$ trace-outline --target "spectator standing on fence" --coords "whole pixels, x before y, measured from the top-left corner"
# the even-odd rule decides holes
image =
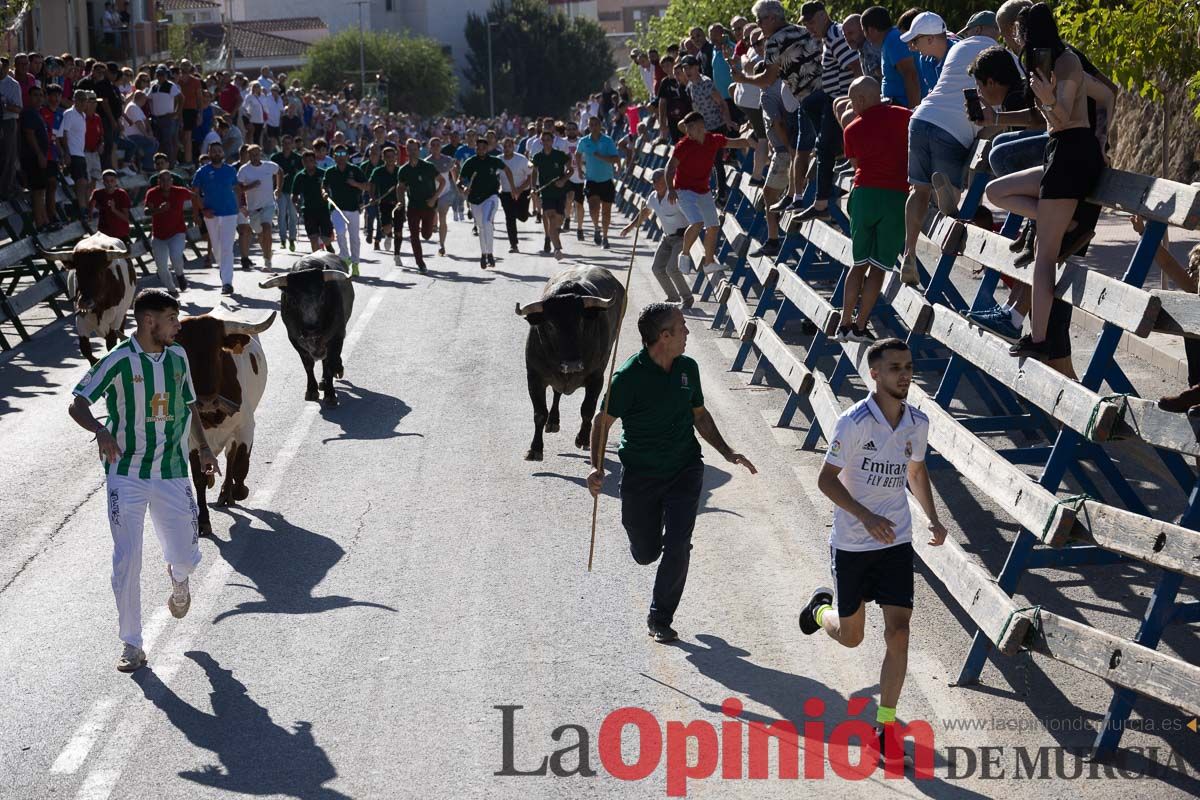
[[[682,136],[677,125],[692,109],[691,101],[686,89],[686,76],[682,65],[677,63],[671,55],[665,55],[660,60],[665,75],[657,84],[655,93],[658,99],[657,109],[659,128],[659,139],[673,144]]]
[[[764,89],[772,86],[776,80],[782,80],[780,91],[785,110],[791,105],[801,104],[817,86],[820,75],[820,43],[803,27],[787,24],[785,11],[779,0],[758,0],[752,8],[757,23],[767,38],[764,51],[764,60],[759,72],[753,74],[739,73],[734,80],[747,82]],[[799,206],[808,168],[807,155],[801,152],[801,141],[797,140],[792,159],[790,183],[793,192],[791,198],[785,195],[770,210],[779,214],[794,203]]]
[[[280,193],[283,177],[279,164],[262,160],[262,149],[257,145],[250,145],[247,153],[249,160],[238,169],[239,194],[242,200],[242,213],[248,218],[252,234],[257,234],[264,259],[265,268],[272,269],[272,226],[276,212],[275,198]]]
[[[693,110],[680,124],[686,135],[674,148],[666,168],[666,178],[670,186],[669,199],[678,204],[689,224],[684,236],[683,247],[684,258],[690,259],[691,247],[704,229],[704,255],[699,268],[708,274],[718,272],[723,268],[715,259],[716,245],[719,232],[719,217],[709,186],[709,176],[722,150],[727,147],[748,149],[754,146],[753,140],[741,138],[728,138],[722,134],[706,131],[703,117]]]
[[[704,402],[699,367],[693,359],[684,355],[689,329],[678,305],[652,302],[639,313],[638,326],[643,346],[614,372],[609,390],[593,420],[590,443],[591,470],[586,482],[593,497],[600,495],[604,480],[604,445],[614,421],[622,420],[622,436],[618,452],[622,466],[620,482],[621,518],[629,540],[632,557],[641,566],[659,561],[647,621],[647,632],[656,642],[667,643],[678,639],[672,623],[684,590],[690,557],[691,543],[703,483],[704,467],[696,431],[729,463],[742,465],[752,474],[757,474],[753,463],[726,444]]]
[[[756,140],[755,154],[751,169],[749,182],[751,186],[761,187],[764,182],[764,173],[768,164],[769,146],[762,108],[762,89],[755,85],[745,82],[736,82],[732,84],[731,97],[743,117],[749,121]],[[757,25],[746,23],[743,27],[747,41],[747,47],[738,58],[738,63],[733,67],[734,72],[756,73],[763,60],[765,41]]]
[[[195,74],[193,66],[189,60],[184,59],[179,62],[180,75],[177,82],[181,93],[181,131],[180,135],[183,154],[183,163],[194,164],[193,145],[194,132],[200,125],[201,110],[205,107],[204,98],[204,82]]]
[[[68,161],[68,174],[74,184],[76,208],[82,220],[91,191],[91,182],[86,156],[85,146],[87,131],[87,120],[88,90],[78,89],[74,93],[72,106],[65,110],[55,134],[60,140],[62,150]],[[15,136],[11,139],[15,144]]]
[[[262,85],[256,81],[250,84],[250,90],[243,103],[243,109],[249,124],[249,142],[253,144],[261,144],[266,121],[266,112],[264,102]]]
[[[875,385],[868,397],[845,410],[828,436],[829,445],[817,486],[835,505],[830,543],[834,588],[818,587],[798,616],[801,630],[807,636],[822,630],[844,647],[855,648],[863,641],[867,602],[878,602],[884,618],[885,653],[881,669],[877,722],[879,726],[878,756],[890,762],[905,758],[901,742],[893,734],[897,705],[906,675],[910,620],[913,608],[913,532],[906,483],[929,521],[929,546],[942,546],[947,532],[938,519],[925,460],[929,420],[923,412],[905,402],[913,374],[912,353],[906,343],[892,337],[869,346],[866,359]]]
[[[188,286],[184,271],[186,264],[184,253],[186,242],[186,226],[183,208],[191,198],[191,192],[182,186],[175,185],[172,173],[166,169],[156,174],[156,183],[147,192],[144,199],[145,211],[151,222],[151,249],[162,285],[175,297]]]
[[[809,128],[809,136],[813,143],[810,147],[816,154],[816,189],[813,205],[798,210],[797,219],[831,219],[829,200],[832,195],[834,163],[842,148],[842,131],[833,107],[836,99],[847,96],[851,82],[862,74],[858,56],[847,42],[840,25],[831,20],[823,3],[818,0],[812,0],[802,5],[801,20],[807,30],[822,45],[821,76],[821,88],[811,93],[801,106]]]
[[[153,156],[158,149],[158,142],[153,136],[142,108],[147,98],[142,91],[134,91],[124,109],[122,116],[122,138],[132,145],[133,163],[137,171],[148,171],[153,169]]]
[[[238,202],[235,188],[237,183],[237,171],[234,166],[225,162],[225,150],[220,144],[213,143],[208,147],[209,162],[198,168],[192,179],[193,195],[193,214],[202,213],[207,230],[211,249],[215,249],[222,286],[221,293],[227,295],[233,295],[234,240],[237,232]]]
[[[904,105],[882,103],[880,86],[873,78],[860,77],[850,86],[849,95],[856,117],[844,130],[845,154],[856,169],[849,201],[853,264],[845,279],[842,324],[838,331],[838,340],[872,343],[876,340],[866,327],[881,290],[885,272],[892,269],[904,246],[905,205],[909,187],[907,181],[907,134],[911,113]]]
[[[220,473],[216,459],[206,442],[186,353],[174,340],[179,330],[179,302],[160,289],[142,290],[132,303],[136,331],[93,366],[75,388],[69,416],[95,438],[106,477],[106,508],[113,540],[112,581],[123,648],[115,668],[130,673],[145,665],[142,636],[140,587],[143,523],[148,508],[160,542],[172,587],[166,606],[174,618],[186,616],[191,600],[188,578],[201,561],[197,532],[197,508],[188,471],[190,446],[198,447],[199,468],[208,474]],[[104,425],[94,418],[89,406],[106,397],[109,417]]]
[[[920,282],[916,259],[916,246],[934,191],[943,214],[957,214],[959,196],[978,127],[967,115],[963,100],[963,89],[976,87],[968,69],[981,52],[998,43],[988,36],[976,36],[960,41],[951,48],[945,24],[941,17],[931,12],[923,12],[914,19],[908,32],[900,38],[920,53],[944,62],[936,85],[914,110],[909,128],[909,181],[911,189],[906,208],[906,238],[901,275],[903,282],[914,285]]]
[[[57,163],[53,160],[49,132],[42,114],[44,95],[41,87],[35,86],[29,92],[30,104],[21,111],[19,123],[20,131],[20,150],[25,168],[25,184],[30,193],[30,204],[36,231],[43,232],[51,222],[47,212],[46,192],[56,190],[58,172]]]
[[[18,135],[19,123],[23,109],[22,89],[19,83],[10,72],[10,60],[6,57],[0,57],[0,101],[4,105],[0,116],[0,196],[15,197],[18,191],[18,166],[19,144],[22,138]]]
[[[652,214],[656,216],[663,235],[653,256],[652,273],[666,294],[666,303],[681,303],[684,310],[694,306],[694,297],[689,284],[680,271],[678,264],[682,252],[684,232],[688,226],[688,221],[676,202],[671,202],[665,170],[657,168],[652,175],[652,190],[648,195],[642,208],[621,232],[621,236],[626,236],[636,227],[646,222]]]
[[[915,108],[921,99],[920,81],[915,55],[901,38],[902,34],[893,22],[890,12],[883,7],[874,6],[863,12],[861,20],[866,39],[879,49],[881,54],[882,92],[884,99],[894,104],[904,105],[911,109]]]
[[[177,84],[170,80],[168,68],[160,65],[156,70],[156,81],[150,86],[150,105],[154,124],[161,151],[167,154],[171,167],[176,165],[178,154],[178,130],[182,115],[182,92]]]
[[[1070,354],[1070,306],[1053,305],[1055,265],[1085,246],[1092,234],[1091,227],[1073,220],[1080,204],[1093,191],[1105,166],[1102,146],[1088,116],[1086,77],[1080,58],[1061,41],[1051,10],[1043,2],[1019,13],[1017,26],[1024,48],[1024,63],[1039,112],[1045,117],[1049,136],[1043,167],[1024,170],[989,183],[988,197],[1002,208],[1038,222],[1031,302],[1030,331],[1009,349],[1012,355],[1058,360]],[[1052,61],[1051,75],[1043,75],[1033,57],[1034,50],[1049,49]],[[1052,309],[1067,306],[1057,314]]]

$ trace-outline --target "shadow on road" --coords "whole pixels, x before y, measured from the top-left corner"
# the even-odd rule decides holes
[[[699,501],[699,515],[707,513],[721,513],[741,517],[737,512],[708,505],[712,491],[728,482],[731,478],[730,473],[706,464],[705,469],[704,481]],[[606,497],[619,498],[620,473],[619,464],[606,457],[605,462],[606,474],[601,493]],[[539,478],[552,477],[571,482],[586,491],[586,474],[570,475],[546,471],[531,473],[531,477]],[[559,457],[587,460],[588,456],[577,453],[560,453]]]
[[[180,772],[180,777],[201,785],[245,795],[281,795],[307,800],[348,800],[348,796],[322,785],[337,777],[337,771],[324,750],[316,744],[309,721],[296,721],[290,729],[277,725],[266,709],[251,698],[245,686],[206,652],[190,651],[184,654],[204,670],[211,686],[211,714],[198,709],[181,699],[147,666],[132,676],[145,695],[193,745],[215,753],[220,763]]]
[[[413,409],[399,398],[369,390],[347,381],[338,384],[339,404],[338,408],[329,408],[322,404],[320,414],[324,419],[341,427],[342,431],[340,435],[323,439],[323,443],[347,440],[377,440],[412,436],[423,437],[422,433],[397,431],[396,427]]]
[[[278,512],[256,510],[246,512],[268,526],[268,531],[252,529],[250,517],[234,512],[228,542],[215,537],[211,539],[222,556],[236,572],[252,581],[253,585],[238,583],[227,584],[257,591],[263,599],[243,601],[233,608],[219,613],[213,620],[214,625],[229,617],[247,614],[312,614],[352,607],[364,607],[396,612],[394,608],[382,604],[357,600],[339,595],[314,596],[314,591],[347,552],[334,539],[291,524]]]
[[[414,282],[401,282],[388,280],[378,277],[363,275],[353,278],[353,282],[375,287],[401,289],[406,289],[416,285]]]
[[[436,279],[452,282],[457,282],[479,284],[486,284],[494,281],[493,277],[485,274],[479,275],[470,275],[449,271],[443,271],[428,269],[425,274]],[[458,259],[454,257],[448,257],[457,260],[475,261],[477,264],[479,259]]]

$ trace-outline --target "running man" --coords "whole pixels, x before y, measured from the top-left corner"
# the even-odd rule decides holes
[[[494,218],[499,201],[498,195],[501,190],[499,176],[502,172],[515,191],[509,193],[516,199],[515,184],[511,170],[499,157],[483,153],[471,156],[462,164],[459,177],[459,187],[467,198],[478,235],[481,249],[481,268],[495,267],[493,248],[493,236]]]
[[[313,254],[324,248],[332,252],[333,230],[330,210],[323,194],[323,174],[317,167],[317,159],[315,153],[310,150],[304,152],[302,158],[303,170],[293,177],[292,192],[294,205],[301,211],[304,226]]]
[[[349,264],[351,275],[357,277],[359,273],[360,239],[360,204],[363,192],[369,189],[367,178],[359,167],[348,162],[348,150],[345,144],[337,144],[333,152],[335,164],[323,172],[323,190],[333,210],[331,219],[337,240],[339,257]]]
[[[691,543],[705,470],[696,431],[731,464],[740,464],[756,475],[754,464],[726,444],[704,402],[698,363],[684,355],[689,330],[679,306],[655,302],[642,309],[637,323],[644,347],[615,370],[607,400],[601,404],[593,420],[590,447],[592,469],[586,481],[593,498],[599,495],[604,481],[604,451],[610,426],[618,419],[622,419],[622,435],[618,452],[622,466],[620,490],[622,522],[630,542],[631,553],[638,564],[649,565],[660,558],[647,622],[648,634],[658,643],[668,643],[678,638],[671,624],[684,589],[690,557]]]
[[[551,244],[555,258],[561,260],[564,255],[561,244],[562,218],[564,214],[570,159],[566,152],[554,146],[555,135],[552,129],[544,129],[541,135],[540,149],[531,159],[533,167],[532,182],[538,193],[541,205],[546,244],[542,252],[549,255]]]
[[[279,165],[282,175],[282,181],[276,195],[276,203],[279,217],[278,226],[281,249],[285,247],[291,252],[295,252],[295,246],[297,231],[298,214],[292,200],[292,183],[295,175],[304,169],[301,153],[293,149],[294,137],[286,134],[281,138],[282,150],[271,156],[271,161]]]
[[[664,169],[656,169],[652,174],[653,191],[649,193],[644,206],[621,232],[621,236],[626,236],[637,226],[648,220],[652,214],[657,216],[663,235],[655,252],[652,269],[653,274],[666,294],[668,303],[682,303],[682,309],[690,309],[694,304],[694,296],[688,283],[679,270],[678,264],[681,253],[684,233],[688,223],[678,204],[670,200]]]
[[[444,256],[446,238],[448,233],[447,224],[447,218],[457,193],[454,186],[455,181],[454,174],[456,167],[456,163],[452,157],[445,154],[440,137],[434,137],[429,140],[429,161],[434,164],[444,181],[444,187],[437,197],[438,231],[439,241],[438,256]]]
[[[947,534],[938,518],[925,461],[929,417],[905,402],[913,374],[912,352],[905,342],[891,337],[869,346],[866,357],[876,389],[841,415],[830,437],[825,461],[817,486],[835,505],[830,544],[834,589],[819,587],[799,615],[800,630],[808,636],[823,628],[832,639],[847,647],[856,648],[864,638],[866,603],[874,599],[880,606],[884,617],[885,654],[882,663],[878,712],[880,752],[890,760],[903,757],[902,746],[893,735],[883,735],[895,721],[897,703],[906,674],[910,619],[913,605],[913,565],[912,524],[905,480],[929,520],[930,546],[941,546]]]
[[[218,143],[211,143],[208,151],[209,163],[203,165],[193,174],[192,185],[194,194],[193,213],[201,208],[208,234],[211,249],[216,248],[222,287],[221,292],[225,295],[233,295],[234,240],[236,235],[238,212],[238,201],[235,189],[238,171],[231,165],[224,162],[224,147]]]
[[[399,200],[397,185],[398,160],[396,147],[386,146],[382,152],[383,162],[373,169],[369,177],[371,189],[371,202],[377,205],[377,210],[384,250],[394,247],[396,265],[400,266],[400,241],[403,231],[396,231],[396,237],[393,241],[393,225],[399,225],[399,220],[392,220]]]
[[[408,162],[397,171],[396,193],[405,192],[407,204],[406,217],[416,264],[420,272],[426,272],[421,239],[429,240],[432,236],[437,213],[436,206],[438,196],[445,186],[445,179],[431,162],[420,157],[421,145],[417,138],[409,138],[406,144],[407,148]],[[396,259],[399,264],[400,231],[396,231]]]
[[[249,161],[241,166],[238,172],[239,191],[242,201],[242,212],[249,220],[251,233],[258,233],[266,270],[272,268],[272,226],[276,212],[275,199],[282,185],[283,176],[280,166],[274,162],[263,160],[261,146],[251,144],[248,149]]]
[[[588,121],[589,135],[578,142],[575,158],[577,166],[582,168],[585,178],[584,193],[588,201],[590,215],[594,228],[593,243],[609,250],[608,231],[610,226],[612,205],[615,198],[615,167],[620,161],[618,149],[612,138],[602,132],[601,119],[593,116]]]
[[[566,147],[572,163],[572,171],[569,179],[563,231],[569,231],[572,217],[576,220],[576,239],[583,242],[583,213],[585,179],[575,157],[579,141],[579,127],[574,121],[567,123],[566,130]]]
[[[174,340],[180,328],[178,301],[162,289],[141,290],[133,304],[136,331],[93,366],[75,388],[69,414],[80,427],[95,436],[106,477],[106,506],[113,543],[111,584],[116,600],[122,650],[116,669],[131,673],[147,663],[142,640],[140,582],[144,517],[148,507],[162,549],[172,587],[166,604],[174,618],[184,618],[190,607],[189,577],[202,560],[198,544],[198,510],[189,476],[188,442],[198,445],[200,466],[207,474],[220,474],[217,461],[205,439],[186,353]],[[97,421],[89,408],[104,397],[107,405],[107,425]]]
[[[515,140],[511,137],[506,137],[502,142],[503,151],[500,156],[517,182],[515,186],[506,184],[502,175],[502,191],[500,198],[505,214],[506,230],[510,245],[509,253],[519,253],[517,223],[525,221],[529,218],[529,200],[532,174],[529,159],[515,151]]]

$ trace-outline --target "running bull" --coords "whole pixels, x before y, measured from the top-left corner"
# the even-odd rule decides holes
[[[354,292],[345,264],[334,254],[326,252],[303,257],[297,261],[290,272],[260,283],[260,288],[279,288],[281,292],[281,314],[291,342],[301,359],[307,375],[305,400],[318,400],[318,388],[324,392],[324,403],[333,408],[338,402],[333,380],[343,376],[344,370],[341,355],[347,325],[353,306]],[[314,374],[315,361],[322,361],[322,380],[319,387]]]
[[[99,233],[95,233],[81,239],[69,250],[46,250],[38,248],[39,256],[47,260],[57,260],[62,262],[67,271],[67,290],[75,309],[80,352],[92,365],[100,360],[93,354],[90,337],[96,336],[104,338],[107,349],[111,350],[123,336],[125,317],[134,299],[136,284],[136,273],[128,258],[128,249],[121,240]]]
[[[528,389],[533,404],[535,433],[524,460],[540,461],[543,457],[543,432],[551,433],[559,431],[559,404],[561,395],[572,393],[581,386],[586,388],[581,410],[582,423],[574,445],[586,449],[589,445],[591,423],[604,381],[605,370],[620,322],[624,291],[619,281],[606,269],[598,267],[576,267],[559,272],[548,280],[539,301],[523,306],[517,303],[516,312],[530,324],[526,346],[526,366]],[[553,391],[553,403],[547,412],[545,390],[548,385]]]
[[[254,437],[256,409],[264,392],[268,374],[267,361],[258,336],[274,322],[276,311],[258,323],[247,323],[234,319],[228,310],[219,307],[206,314],[182,318],[176,341],[183,346],[188,358],[199,411],[207,442],[215,454],[225,453],[225,476],[215,504],[222,506],[243,500],[250,494],[245,484]],[[205,492],[211,479],[201,471],[196,442],[189,449],[189,459],[199,507],[199,531],[201,535],[212,535]]]

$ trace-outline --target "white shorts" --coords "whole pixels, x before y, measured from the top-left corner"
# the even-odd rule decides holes
[[[88,175],[88,179],[93,182],[100,181],[102,177],[102,169],[100,160],[100,156],[98,152],[85,152],[84,156],[87,167]]]
[[[252,210],[249,215],[249,224],[253,227],[257,229],[264,225],[269,225],[273,224],[276,213],[276,207],[273,202],[261,208]]]
[[[765,188],[782,191],[787,189],[789,181],[789,174],[791,158],[787,151],[774,151],[771,156],[769,169],[765,179]]]
[[[719,215],[711,192],[699,193],[682,189],[677,190],[678,206],[690,225],[701,223],[708,228],[717,227],[719,223]]]
[[[201,557],[198,542],[198,511],[191,478],[147,479],[109,474],[106,480],[105,504],[113,541],[111,584],[117,604],[120,640],[135,646],[142,647],[141,596],[142,541],[145,516],[148,509],[164,558],[176,580],[182,580],[190,575],[200,563]],[[164,599],[170,590],[170,582],[159,568],[152,571]]]

